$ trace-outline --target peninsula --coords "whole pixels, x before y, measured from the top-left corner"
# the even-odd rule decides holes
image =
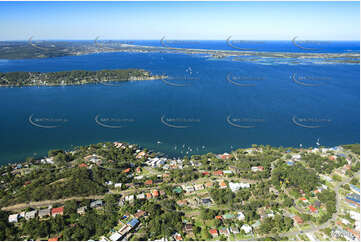
[[[93,83],[122,82],[128,81],[151,80],[162,79],[167,78],[167,76],[153,75],[148,71],[140,69],[118,69],[114,70],[109,70],[91,71],[79,70],[56,72],[50,72],[46,73],[38,72],[18,72],[0,73],[0,87],[10,86],[14,86],[18,87],[23,86],[50,86],[73,85],[79,85]]]

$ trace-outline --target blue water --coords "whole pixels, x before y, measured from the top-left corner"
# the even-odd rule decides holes
[[[187,154],[214,152],[219,153],[242,147],[248,147],[254,144],[268,144],[274,146],[315,146],[318,138],[321,145],[330,146],[349,143],[358,143],[360,139],[360,80],[360,66],[356,64],[315,64],[309,63],[298,65],[271,63],[266,65],[245,61],[215,60],[199,55],[156,53],[107,53],[101,54],[44,59],[0,61],[0,72],[21,71],[39,71],[43,72],[69,70],[94,70],[124,68],[143,68],[155,74],[166,73],[171,77],[167,83],[159,80],[118,83],[111,86],[92,84],[81,86],[49,87],[0,88],[0,163],[18,161],[29,156],[40,156],[46,154],[49,149],[70,149],[74,146],[83,145],[105,141],[126,141],[173,156],[183,156]],[[318,84],[314,86],[299,85],[291,79],[294,74],[305,83]],[[29,121],[30,115],[35,123],[41,126],[57,126],[54,128],[43,128],[32,125]],[[295,124],[291,118],[295,119],[305,127]],[[341,49],[353,49],[345,44]],[[101,126],[95,120],[96,116],[98,121],[106,126]],[[161,117],[168,125],[162,124]]]

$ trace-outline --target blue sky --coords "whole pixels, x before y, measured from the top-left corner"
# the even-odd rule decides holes
[[[0,2],[0,40],[28,40],[32,35],[34,40],[47,39],[86,39],[93,40],[98,36],[102,39],[151,39],[158,40],[164,36],[168,39],[217,39],[221,40],[231,36],[236,39],[255,40],[289,40],[298,35],[300,39],[315,40],[359,40],[360,32],[360,2],[49,2]]]

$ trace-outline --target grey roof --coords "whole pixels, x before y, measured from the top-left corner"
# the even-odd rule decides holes
[[[99,206],[102,206],[103,205],[103,201],[101,200],[97,200],[92,202],[91,201],[90,206],[91,208]]]
[[[43,209],[39,211],[39,217],[48,216],[50,216],[51,210],[49,209]]]

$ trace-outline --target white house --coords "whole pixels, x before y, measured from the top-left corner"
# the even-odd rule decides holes
[[[116,188],[121,188],[122,187],[122,183],[115,183],[114,186]]]
[[[112,241],[117,241],[122,237],[121,234],[117,233],[119,232],[115,232],[108,238]]]
[[[232,191],[233,192],[237,191],[241,188],[250,188],[250,184],[248,183],[235,183],[231,182],[230,181],[229,186]]]
[[[37,213],[37,210],[33,210],[35,211],[32,211],[25,213],[25,219],[27,220],[35,218]]]
[[[8,219],[9,223],[17,223],[18,221],[18,219],[19,215],[17,214],[12,214],[10,215],[9,215]]]
[[[240,221],[245,219],[245,215],[241,212],[238,212],[237,215],[237,219],[240,220]]]
[[[252,227],[247,224],[243,224],[245,225],[242,225],[241,229],[247,234],[251,232],[252,232]]]

